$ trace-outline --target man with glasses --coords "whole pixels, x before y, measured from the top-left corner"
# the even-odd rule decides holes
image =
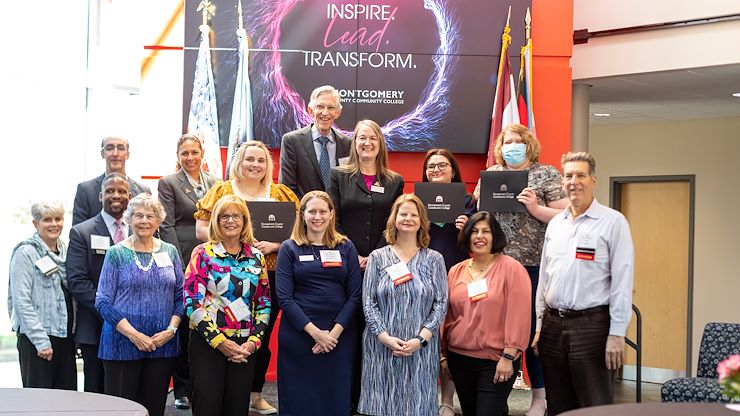
[[[326,85],[316,88],[311,94],[307,110],[314,120],[311,125],[285,134],[282,139],[280,155],[280,165],[279,182],[289,187],[297,196],[299,200],[307,193],[313,190],[320,190],[325,191],[330,177],[330,169],[347,162],[352,140],[338,130],[332,127],[333,123],[341,115],[342,109],[339,93],[333,86]]]
[[[78,184],[73,207],[73,214],[72,225],[75,225],[95,216],[102,210],[102,206],[99,196],[102,181],[105,176],[114,172],[119,173],[125,176],[125,166],[126,162],[129,157],[129,144],[126,139],[118,137],[107,137],[102,140],[101,147],[101,157],[105,160],[106,166],[105,173],[93,179]],[[150,189],[146,186],[127,176],[130,187],[131,197],[135,196],[141,193],[151,193]]]

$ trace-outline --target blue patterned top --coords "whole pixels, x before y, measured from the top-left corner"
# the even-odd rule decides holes
[[[152,254],[133,251],[122,244],[116,244],[107,251],[102,268],[98,286],[95,305],[104,319],[99,346],[98,357],[104,360],[135,360],[149,358],[175,357],[179,355],[179,345],[176,337],[152,352],[142,352],[125,336],[116,330],[116,326],[124,317],[137,330],[147,336],[151,336],[166,329],[173,315],[183,316],[183,277],[180,257],[175,247],[169,243],[161,242],[159,252],[167,252],[173,266],[159,267],[155,261],[147,272],[137,267],[134,256],[138,256],[141,264],[149,264]]]

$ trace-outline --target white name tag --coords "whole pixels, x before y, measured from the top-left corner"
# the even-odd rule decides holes
[[[173,264],[167,252],[156,252],[158,253],[153,253],[153,257],[156,264],[159,268],[161,268],[173,266]]]
[[[593,235],[589,234],[585,234],[587,235],[580,235],[577,244],[578,248],[579,247],[591,249],[596,249],[596,239]]]
[[[226,251],[221,242],[217,242],[219,243],[213,244],[212,248],[214,253],[218,255],[225,255],[226,253]]]
[[[482,279],[469,283],[467,286],[468,296],[470,301],[475,302],[485,298],[488,296],[488,292],[487,283],[486,279]]]
[[[45,275],[48,276],[57,271],[58,267],[54,261],[49,257],[51,256],[46,255],[40,259],[35,262],[36,267]]]
[[[314,255],[299,255],[299,261],[302,262],[307,262],[314,261]]]
[[[98,251],[103,251],[103,252],[107,251],[110,247],[110,239],[108,236],[92,235],[90,236],[91,242],[90,240],[91,249]]]
[[[384,193],[384,187],[377,185],[372,185],[370,190],[371,192],[380,193]]]
[[[346,157],[338,158],[338,166],[345,165],[349,163],[349,156]]]
[[[413,278],[410,271],[405,263],[399,262],[387,268],[386,270],[394,285],[399,285]]]
[[[250,310],[241,297],[234,301],[224,308],[225,315],[226,321],[232,325],[232,326],[244,320],[250,314]]]
[[[323,267],[342,267],[342,261],[341,254],[339,250],[320,250],[320,256]]]

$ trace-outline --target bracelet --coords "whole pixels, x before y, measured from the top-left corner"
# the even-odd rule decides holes
[[[440,363],[440,364],[447,360],[447,357],[443,356],[444,357],[441,357],[439,361]]]
[[[176,335],[178,328],[176,326],[170,325],[165,329],[172,331],[174,335],[175,333]]]

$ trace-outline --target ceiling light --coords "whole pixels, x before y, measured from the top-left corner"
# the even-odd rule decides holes
[[[593,116],[598,117],[608,117],[612,115],[609,113],[594,113]]]
[[[733,98],[734,97],[736,97],[740,98],[740,92],[734,92],[736,93],[732,93]]]

